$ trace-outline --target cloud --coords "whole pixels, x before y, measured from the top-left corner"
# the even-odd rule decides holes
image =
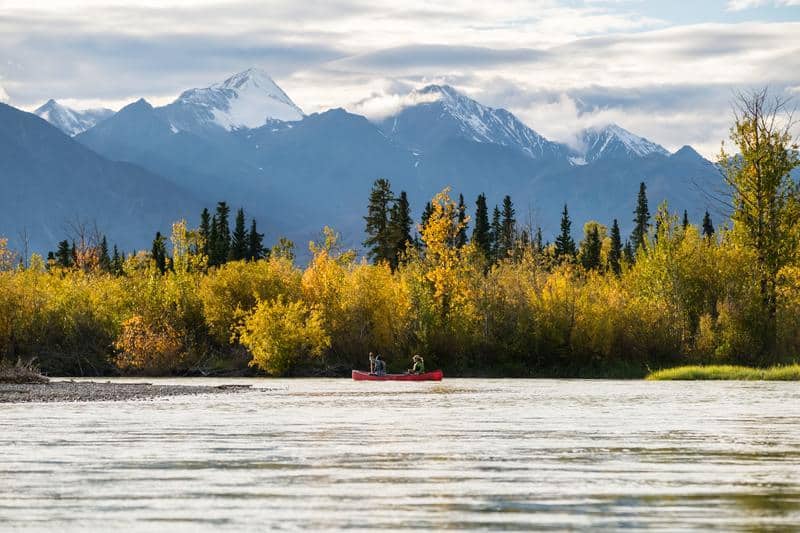
[[[740,11],[764,6],[773,5],[778,7],[795,6],[800,6],[800,0],[729,0],[726,9],[730,11]]]
[[[5,103],[9,102],[9,97],[7,93],[4,89],[2,85],[0,85],[0,102]]]

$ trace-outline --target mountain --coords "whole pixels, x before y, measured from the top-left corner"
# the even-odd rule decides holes
[[[194,222],[202,206],[193,194],[142,168],[131,164],[111,161],[93,152],[41,118],[0,103],[0,179],[4,192],[0,197],[0,234],[8,238],[17,249],[23,249],[22,234],[27,234],[28,250],[42,253],[55,249],[57,242],[70,237],[70,226],[78,222],[96,226],[113,243],[128,251],[148,247],[156,231],[169,234],[171,223],[182,217]]]
[[[646,139],[638,136],[616,125],[612,124],[602,128],[592,128],[584,130],[579,137],[584,148],[579,155],[586,164],[602,159],[634,159],[646,157],[653,155],[668,157],[670,153],[665,148]]]
[[[103,108],[80,111],[69,108],[60,104],[51,98],[44,104],[35,110],[34,114],[47,121],[68,135],[74,136],[92,127],[98,123],[114,114],[112,110]]]
[[[395,191],[406,190],[417,218],[431,196],[449,184],[455,196],[462,192],[471,212],[476,195],[486,192],[489,202],[500,203],[505,194],[513,196],[519,219],[541,226],[546,236],[556,234],[564,202],[569,205],[577,238],[585,221],[595,219],[607,224],[617,217],[624,233],[631,230],[635,198],[641,181],[646,182],[652,209],[665,198],[675,211],[687,209],[692,220],[713,208],[707,191],[718,191],[721,181],[718,169],[689,148],[673,153],[616,125],[584,131],[581,151],[546,139],[506,110],[487,107],[448,86],[431,85],[406,96],[414,104],[376,123],[338,108],[305,116],[265,73],[251,68],[209,88],[185,91],[171,104],[157,108],[140,99],[75,138],[107,158],[137,164],[181,187],[193,191],[208,205],[223,199],[257,217],[269,240],[285,235],[297,242],[300,254],[308,240],[316,237],[324,224],[340,230],[347,245],[358,247],[363,239],[363,217],[370,186],[376,178],[389,178]]]
[[[406,107],[396,115],[385,119],[380,124],[383,130],[391,139],[411,149],[423,151],[436,148],[444,142],[456,137],[475,142],[493,144],[516,149],[533,158],[542,159],[563,157],[566,153],[566,147],[549,141],[525,125],[509,112],[503,109],[495,109],[482,105],[448,86],[430,85],[420,90],[411,92],[410,100],[420,102],[414,106]]]
[[[304,115],[302,111],[271,78],[268,74],[259,69],[251,68],[230,77],[224,81],[206,88],[192,89],[185,91],[172,103],[161,109],[162,114],[174,129],[192,131],[218,127],[228,131],[245,128],[257,128],[271,121],[300,121]]]

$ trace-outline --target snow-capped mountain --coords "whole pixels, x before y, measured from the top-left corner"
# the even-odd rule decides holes
[[[74,110],[60,104],[54,100],[52,98],[33,112],[37,115],[52,124],[68,135],[74,136],[92,127],[101,121],[112,115],[114,111],[104,108],[83,110],[83,111]]]
[[[302,111],[270,77],[267,73],[259,69],[251,68],[209,87],[186,90],[172,103],[161,109],[175,129],[193,131],[204,128],[217,126],[229,131],[245,128],[258,128],[271,120],[286,121],[300,121],[304,115]]]
[[[551,156],[563,156],[566,152],[565,147],[549,141],[516,118],[513,114],[504,109],[495,109],[481,104],[446,85],[429,85],[412,93],[411,99],[420,103],[403,109],[398,114],[384,120],[381,125],[387,135],[406,145],[423,151],[427,148],[455,136],[474,142],[494,144],[519,150],[535,159]]]
[[[590,128],[583,131],[579,137],[584,149],[579,153],[578,158],[573,158],[572,162],[580,164],[580,162],[590,163],[602,159],[621,158],[626,159],[647,157],[655,154],[666,157],[671,155],[665,148],[644,138],[631,133],[615,124],[612,124],[601,128]]]

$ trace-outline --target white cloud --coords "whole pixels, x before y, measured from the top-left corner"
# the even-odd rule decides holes
[[[10,99],[8,95],[2,86],[0,84],[0,102],[5,103],[7,103]]]
[[[730,11],[739,11],[770,5],[779,6],[796,6],[800,5],[800,0],[729,0],[726,8]]]

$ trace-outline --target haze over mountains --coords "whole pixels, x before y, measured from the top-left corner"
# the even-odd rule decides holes
[[[450,184],[455,196],[462,192],[471,214],[477,194],[485,191],[491,203],[499,203],[505,193],[513,196],[519,220],[541,226],[547,239],[556,233],[563,204],[568,203],[577,237],[584,222],[593,218],[607,225],[617,217],[624,231],[629,230],[639,181],[647,183],[652,212],[664,198],[676,212],[686,209],[693,220],[698,222],[706,208],[714,209],[706,193],[719,191],[722,181],[717,168],[688,146],[673,153],[616,125],[581,132],[581,148],[550,141],[505,110],[486,107],[448,86],[431,85],[415,91],[414,104],[376,123],[341,109],[306,115],[266,73],[252,68],[207,88],[185,90],[174,102],[158,108],[141,99],[108,116],[75,112],[50,101],[36,112],[82,145],[110,161],[126,162],[160,183],[151,195],[153,209],[165,209],[164,218],[190,217],[189,222],[196,225],[198,213],[186,213],[189,204],[210,206],[223,199],[257,217],[270,242],[282,234],[296,240],[300,249],[327,224],[341,231],[347,245],[358,246],[363,238],[363,216],[371,183],[382,176],[391,180],[395,191],[408,191],[416,217],[433,194]],[[71,206],[81,215],[107,221],[102,200],[89,207],[60,205],[60,180],[51,178],[48,187],[40,188],[38,197],[26,200],[39,202],[47,219],[47,206],[58,205],[45,226],[52,228]],[[108,238],[128,248],[150,246],[145,237],[164,227],[126,228],[116,223]],[[17,161],[19,176],[38,165],[35,157]],[[106,181],[96,173],[85,173],[81,178],[86,187]],[[13,215],[0,228],[0,234],[18,232]],[[51,249],[62,236],[42,234],[42,246]],[[183,191],[189,202],[165,201],[164,195]],[[3,121],[0,126],[6,136],[22,136]],[[50,157],[56,173],[59,155]]]

